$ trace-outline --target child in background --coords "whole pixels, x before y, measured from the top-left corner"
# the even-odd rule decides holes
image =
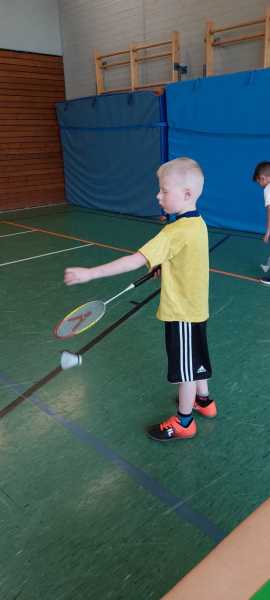
[[[208,287],[209,273],[208,240],[207,228],[196,207],[196,203],[202,192],[204,180],[202,171],[198,163],[188,158],[178,158],[162,165],[158,171],[160,190],[157,196],[160,205],[169,215],[174,214],[176,220],[163,227],[161,232],[133,254],[93,268],[66,268],[64,279],[67,286],[135,270],[147,265],[151,270],[161,264],[161,295],[157,316],[165,325],[165,338],[168,361],[168,381],[178,385],[178,413],[163,422],[148,427],[147,432],[150,437],[158,441],[167,441],[191,438],[195,436],[197,431],[196,423],[193,417],[193,410],[206,417],[215,417],[217,413],[215,402],[208,397],[208,379],[211,375],[211,368],[208,351],[206,329],[208,314]]]
[[[270,162],[264,161],[257,164],[253,176],[253,180],[261,186],[264,190],[264,202],[266,210],[267,216],[267,225],[265,234],[263,239],[265,243],[268,243],[270,238]],[[268,272],[270,268],[270,257],[269,257],[266,264],[261,266],[264,272]],[[260,281],[265,285],[270,285],[270,277],[263,277]]]

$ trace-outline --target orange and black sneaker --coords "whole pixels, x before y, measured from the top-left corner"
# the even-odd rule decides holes
[[[216,417],[217,413],[217,409],[215,401],[210,399],[207,397],[205,398],[197,395],[196,398],[194,405],[193,410],[205,417],[208,418],[212,418]]]
[[[151,426],[147,430],[147,434],[153,439],[160,442],[166,441],[184,439],[192,438],[196,435],[197,429],[196,424],[193,418],[190,423],[187,427],[183,427],[180,423],[179,418],[175,415],[161,423]]]

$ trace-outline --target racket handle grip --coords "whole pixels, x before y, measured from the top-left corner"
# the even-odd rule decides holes
[[[155,273],[160,267],[159,266],[153,269],[153,270],[142,277],[134,282],[133,284],[135,288],[139,286],[145,282],[153,277]]]

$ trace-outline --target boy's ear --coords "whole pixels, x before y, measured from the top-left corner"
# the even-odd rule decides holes
[[[187,188],[185,190],[185,200],[187,201],[191,199],[191,190]]]

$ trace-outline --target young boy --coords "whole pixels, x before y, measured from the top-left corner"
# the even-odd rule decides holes
[[[179,385],[177,414],[163,422],[149,427],[147,432],[150,437],[159,441],[190,438],[196,435],[196,424],[192,413],[193,409],[206,417],[215,417],[217,412],[215,402],[209,399],[207,381],[211,374],[211,367],[208,353],[206,331],[206,322],[208,318],[208,287],[209,273],[207,229],[195,206],[203,188],[204,178],[200,166],[194,161],[188,158],[178,158],[162,165],[158,171],[160,190],[157,196],[160,205],[167,213],[176,215],[176,220],[163,228],[161,232],[133,254],[94,268],[66,268],[64,280],[67,285],[71,285],[134,270],[146,265],[151,269],[161,265],[161,294],[157,317],[165,323],[165,337],[168,360],[168,381]]]
[[[267,214],[267,225],[265,234],[263,239],[265,243],[269,242],[270,234],[270,162],[264,161],[257,164],[253,176],[253,180],[261,186],[264,190],[264,201]],[[266,285],[270,285],[270,277],[264,277],[259,281]],[[267,272],[270,268],[270,257],[269,257],[266,265],[261,265],[264,271]]]

